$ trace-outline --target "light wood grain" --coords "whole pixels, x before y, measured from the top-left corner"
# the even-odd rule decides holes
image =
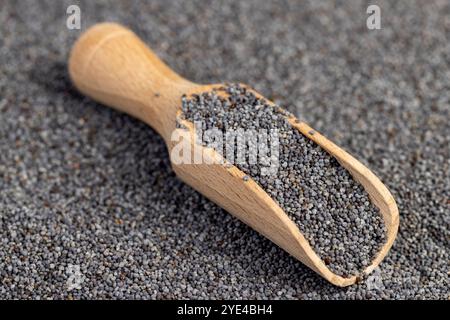
[[[104,104],[133,116],[147,123],[161,135],[167,144],[170,153],[176,142],[170,140],[175,129],[189,141],[194,152],[199,153],[210,162],[220,157],[214,150],[198,146],[194,148],[194,134],[193,125],[180,117],[181,98],[184,93],[188,95],[212,90],[221,85],[200,85],[182,78],[161,61],[133,32],[119,25],[111,23],[102,23],[91,28],[83,34],[73,47],[69,61],[69,73],[74,84],[83,93]],[[234,166],[229,167],[222,164],[172,164],[173,168],[179,178],[194,188],[285,250],[333,284],[343,287],[357,282],[357,277],[344,278],[333,273],[312,249],[295,224],[273,200],[253,180],[243,181],[244,173]],[[295,118],[289,118],[290,123],[303,134],[318,144],[337,159],[364,187],[373,202],[382,212],[388,231],[388,240],[372,263],[364,272],[370,273],[387,254],[396,237],[399,221],[397,206],[391,194],[381,181],[367,168],[357,160],[316,131],[311,135],[313,129],[303,122],[296,123]],[[177,118],[188,130],[176,129]]]

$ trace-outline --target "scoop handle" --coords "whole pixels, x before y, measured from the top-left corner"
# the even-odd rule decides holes
[[[77,41],[72,48],[69,60],[69,74],[75,86],[84,94],[100,102],[113,108],[129,114],[147,123],[166,139],[174,128],[175,124],[176,111],[180,108],[182,95],[196,85],[180,76],[163,62],[130,30],[118,24],[112,23],[101,23],[89,28]]]

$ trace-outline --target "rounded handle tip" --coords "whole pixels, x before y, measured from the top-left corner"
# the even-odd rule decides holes
[[[174,125],[176,111],[179,107],[180,96],[190,88],[195,85],[181,77],[157,57],[157,55],[130,30],[116,23],[101,23],[91,27],[81,35],[74,45],[70,54],[68,66],[70,76],[75,86],[84,94],[104,104],[129,114],[148,123],[161,134],[169,132]]]
[[[91,27],[81,35],[79,39],[74,44],[70,53],[68,66],[70,75],[76,86],[80,78],[83,78],[86,70],[89,66],[96,51],[109,39],[127,33],[133,34],[132,31],[117,23],[106,22],[95,25]]]

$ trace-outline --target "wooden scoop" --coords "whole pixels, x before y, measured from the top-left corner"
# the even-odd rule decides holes
[[[170,138],[175,129],[177,120],[187,122],[178,117],[181,112],[181,98],[183,94],[190,95],[209,91],[222,85],[201,85],[188,81],[177,74],[159,59],[133,32],[117,24],[103,23],[94,26],[84,33],[75,44],[72,50],[69,63],[69,70],[72,81],[81,92],[106,105],[129,114],[145,122],[157,131],[164,139],[170,152],[175,144]],[[296,225],[267,193],[252,180],[243,181],[244,173],[234,166],[219,164],[205,164],[213,161],[200,164],[176,164],[172,162],[172,166],[178,177],[191,186],[291,254],[333,284],[340,286],[347,286],[357,282],[357,276],[345,278],[333,273],[313,250]],[[370,273],[386,255],[393,243],[397,233],[399,221],[398,209],[392,195],[379,179],[367,168],[353,157],[303,122],[290,117],[289,122],[302,133],[336,158],[364,187],[374,204],[381,210],[387,229],[387,241],[371,264],[363,272]],[[203,152],[203,158],[217,158],[218,154],[210,148],[196,147],[193,152]],[[193,125],[188,123],[188,130],[177,129],[188,135],[194,135]]]

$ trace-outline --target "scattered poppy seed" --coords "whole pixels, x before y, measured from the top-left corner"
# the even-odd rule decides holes
[[[0,28],[0,294],[2,299],[297,299],[448,299],[449,260],[448,215],[450,134],[449,107],[450,88],[448,49],[448,1],[382,1],[381,10],[397,18],[389,20],[389,29],[377,30],[377,50],[373,50],[373,33],[352,34],[362,22],[355,18],[355,1],[344,1],[339,7],[339,19],[332,19],[334,28],[325,28],[322,19],[305,19],[300,34],[297,25],[306,12],[319,12],[325,17],[336,17],[336,7],[331,1],[317,6],[315,1],[292,2],[290,6],[281,1],[212,1],[206,7],[201,1],[153,0],[151,5],[142,5],[142,1],[116,1],[137,14],[120,14],[120,20],[129,27],[138,24],[139,33],[150,37],[155,45],[154,32],[170,39],[171,48],[159,47],[158,51],[181,71],[200,81],[240,78],[254,84],[261,92],[278,93],[291,112],[304,115],[306,121],[370,164],[392,191],[401,213],[399,236],[378,270],[354,285],[344,288],[333,286],[276,246],[175,177],[163,140],[148,126],[128,116],[98,107],[96,103],[75,93],[67,72],[67,55],[75,34],[58,26],[52,1],[1,1],[0,17],[8,19]],[[117,20],[119,12],[105,0],[95,4],[95,14],[106,20]],[[80,266],[80,289],[68,290],[67,281],[73,278],[68,272],[70,265]],[[68,172],[67,161],[81,162],[82,174]],[[264,25],[264,42],[248,40],[248,35],[259,35],[262,20]],[[333,54],[315,52],[325,43],[332,43]],[[85,117],[84,129],[95,132],[88,140],[78,120]],[[36,137],[36,128],[50,132],[46,140]],[[210,43],[214,51],[205,54],[203,44]],[[89,1],[78,0],[81,9],[91,6]],[[114,222],[116,217],[128,222],[119,227]],[[370,279],[381,279],[382,287],[374,286]],[[358,124],[352,123],[355,107],[358,111]],[[331,118],[327,113],[336,105],[340,106]],[[183,48],[183,54],[172,55],[177,47]],[[238,15],[247,19],[229,24]],[[416,152],[421,155],[413,167],[413,156]],[[208,19],[194,17],[200,10]],[[161,241],[159,234],[165,234],[169,241]],[[359,49],[349,54],[350,45]],[[410,21],[427,20],[426,25]],[[228,36],[224,36],[223,27],[226,23]],[[21,104],[26,102],[30,109],[24,110]],[[401,45],[392,45],[393,36]],[[387,64],[379,58],[390,57]],[[158,14],[172,19],[158,19]],[[278,63],[295,56],[287,63]],[[302,10],[292,10],[294,4]]]

